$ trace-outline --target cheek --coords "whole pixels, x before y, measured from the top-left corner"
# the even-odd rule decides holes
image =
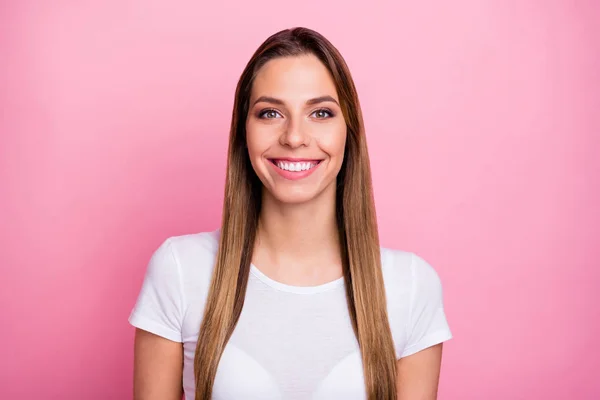
[[[260,141],[260,137],[252,127],[247,124],[246,127],[246,143],[248,155],[250,162],[255,173],[260,177],[260,169],[257,163],[257,159],[261,157],[262,151],[260,150],[261,146]]]
[[[250,124],[246,124],[246,142],[250,159],[252,160],[256,158],[256,157],[260,157],[266,148],[267,144],[265,141],[266,136]]]
[[[319,147],[324,151],[332,158],[340,159],[339,161],[341,164],[341,159],[343,159],[346,142],[346,125],[344,124],[334,128],[329,133],[320,137],[319,143]]]

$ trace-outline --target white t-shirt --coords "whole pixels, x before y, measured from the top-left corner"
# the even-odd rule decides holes
[[[213,400],[261,400],[282,399],[343,400],[365,399],[365,389],[360,352],[348,312],[343,278],[319,286],[305,287],[291,286],[272,280],[252,264],[243,310],[235,330],[222,355],[213,387]],[[194,399],[194,379],[193,364],[197,339],[217,250],[219,230],[169,238],[154,253],[148,265],[142,288],[129,320],[132,325],[173,341],[182,342],[184,351],[183,384],[186,400]],[[432,267],[415,254],[382,248],[381,253],[389,319],[397,360],[452,338],[444,312],[440,279]]]

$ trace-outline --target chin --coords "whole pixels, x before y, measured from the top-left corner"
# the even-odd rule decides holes
[[[290,190],[281,191],[277,191],[271,192],[271,196],[278,202],[286,204],[302,204],[307,203],[317,198],[318,194],[314,193],[304,192],[298,192]]]
[[[277,186],[267,189],[270,196],[277,202],[285,204],[303,204],[315,201],[329,201],[328,198],[335,199],[335,187],[336,185],[335,180],[333,182],[327,185],[317,184],[302,186],[277,185]]]

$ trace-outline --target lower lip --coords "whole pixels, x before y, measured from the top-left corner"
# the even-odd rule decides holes
[[[307,170],[301,171],[290,171],[279,168],[277,165],[270,161],[269,162],[276,172],[285,179],[292,180],[298,180],[303,179],[311,175],[320,165],[322,162],[321,160],[318,164]]]

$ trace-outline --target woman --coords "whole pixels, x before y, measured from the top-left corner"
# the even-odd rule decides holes
[[[136,399],[181,399],[182,389],[186,399],[436,399],[443,341],[452,338],[443,310],[441,285],[435,270],[414,254],[379,248],[368,155],[359,103],[351,75],[340,53],[321,35],[304,27],[279,32],[266,40],[258,49],[242,73],[236,92],[231,125],[222,227],[217,231],[169,238],[153,255],[136,305],[129,320],[136,328],[134,390]]]

